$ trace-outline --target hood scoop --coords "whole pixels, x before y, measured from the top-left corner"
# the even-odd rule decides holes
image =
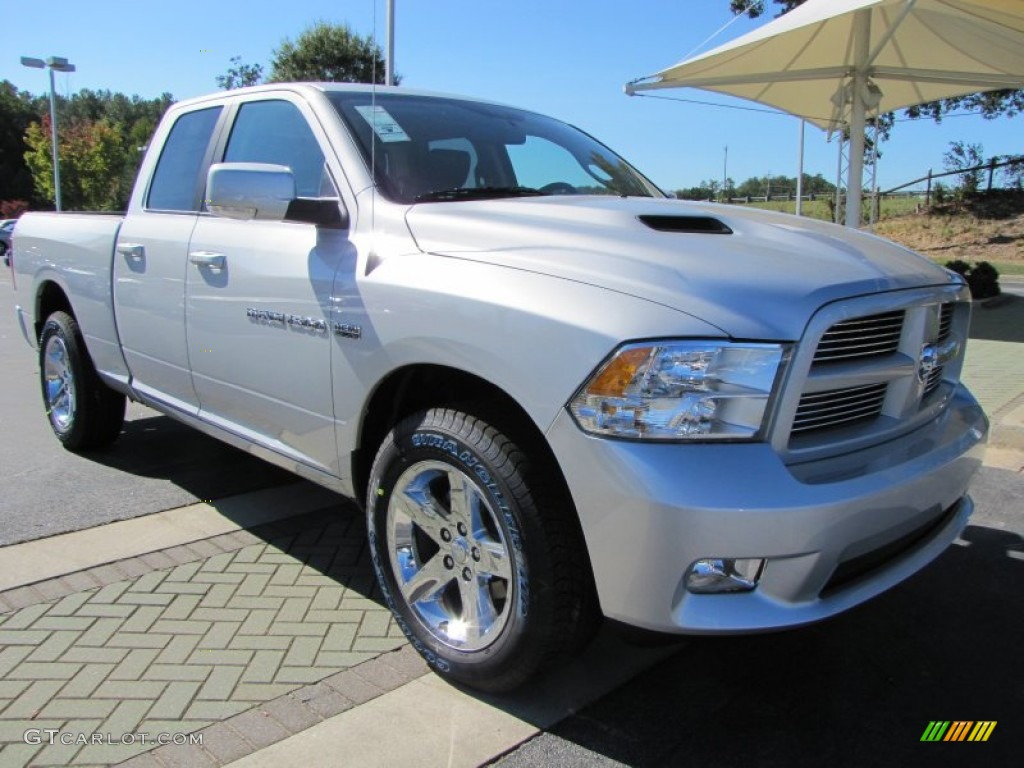
[[[730,235],[733,231],[718,219],[707,216],[675,215],[641,215],[637,218],[648,227],[657,231],[667,232]]]

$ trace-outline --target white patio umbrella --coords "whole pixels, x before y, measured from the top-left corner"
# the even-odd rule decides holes
[[[627,94],[654,89],[689,87],[715,91],[766,104],[805,119],[829,131],[848,128],[850,136],[850,160],[846,225],[857,226],[860,220],[865,128],[868,111],[886,112],[918,104],[988,90],[1024,88],[1024,0],[810,0],[764,26],[708,52],[626,85]]]

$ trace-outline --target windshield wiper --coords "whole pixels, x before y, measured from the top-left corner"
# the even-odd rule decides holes
[[[543,196],[545,193],[533,188],[520,186],[488,186],[472,188],[462,187],[443,190],[435,190],[418,195],[414,199],[415,203],[427,202],[492,199],[510,197]]]

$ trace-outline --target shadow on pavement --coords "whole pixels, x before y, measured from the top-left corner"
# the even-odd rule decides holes
[[[1024,297],[1008,293],[1004,293],[993,301],[991,306],[986,307],[984,303],[976,302],[973,309],[971,323],[970,338],[1012,342],[1024,342]]]
[[[110,448],[81,454],[87,460],[136,476],[167,480],[199,499],[204,501],[295,482],[297,478],[294,474],[219,441],[166,416],[155,415],[127,420],[119,439]]]
[[[248,530],[281,554],[274,557],[282,562],[300,565],[319,573],[348,590],[383,607],[384,601],[374,575],[369,553],[364,514],[351,502],[337,495],[337,504],[327,508],[256,526]]]
[[[676,655],[632,680],[618,691],[497,763],[502,766],[525,766],[547,761],[565,765],[578,758],[600,765],[600,756],[632,766],[693,765],[817,766],[1018,765],[1024,742],[1024,591],[1024,539],[1013,533],[972,524],[959,542],[926,570],[868,604],[825,623],[774,635],[690,638]],[[988,743],[921,743],[921,736],[932,720],[994,720],[998,723]]]

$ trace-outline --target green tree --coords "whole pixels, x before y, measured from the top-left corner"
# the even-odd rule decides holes
[[[215,79],[218,87],[227,90],[256,85],[263,81],[263,66],[259,64],[246,64],[242,62],[240,56],[234,56],[229,59],[231,65],[225,75],[218,75]]]
[[[735,14],[745,13],[751,18],[757,18],[763,14],[766,9],[766,0],[730,0],[731,11]],[[784,6],[777,15],[781,15],[802,4],[805,0],[773,0],[777,5]]]
[[[375,82],[382,85],[385,77],[385,64],[382,51],[370,36],[363,37],[356,34],[348,25],[334,25],[321,21],[303,31],[294,42],[286,38],[273,54],[268,82],[310,81],[366,83]],[[400,81],[396,75],[395,82]]]
[[[675,194],[678,199],[689,200],[716,200],[723,186],[719,180],[712,179],[702,181],[696,186],[688,188],[676,190]],[[730,178],[728,181],[730,188],[732,185],[732,181]]]
[[[1024,155],[1010,155],[999,158],[1010,162],[1010,164],[1004,167],[1002,171],[1002,176],[1005,186],[1024,191]]]
[[[20,90],[7,80],[3,80],[0,84],[0,201],[22,200],[43,202],[35,199],[32,175],[23,159],[28,147],[25,141],[25,133],[28,127],[38,116],[31,94]]]
[[[955,141],[950,143],[950,149],[943,155],[943,163],[947,171],[962,171],[958,176],[958,185],[956,189],[956,194],[959,199],[970,200],[977,197],[981,182],[983,170],[976,168],[985,163],[983,145],[976,143],[968,144],[962,141]]]
[[[125,208],[145,148],[164,112],[175,101],[169,92],[151,100],[103,90],[84,89],[67,98],[57,95],[58,133],[61,147],[62,199],[70,206],[110,210]],[[7,160],[16,171],[0,173],[0,200],[16,191],[7,192],[6,182],[17,172],[22,173],[26,183],[18,196],[30,200],[32,207],[44,206],[53,200],[52,167],[49,133],[49,100],[45,95],[35,96],[23,91],[18,97],[25,106],[20,122],[0,117],[0,136],[13,125],[17,125],[19,145],[15,151],[0,153],[0,166]],[[113,200],[98,191],[98,182],[90,177],[86,185],[89,189],[88,200],[81,198],[81,188],[68,186],[78,167],[65,166],[64,154],[71,145],[80,150],[92,140],[94,146],[90,173],[96,173],[96,168],[103,167],[119,175],[103,185],[115,196]],[[46,157],[38,153],[39,148],[26,143],[31,123],[45,126]],[[0,114],[5,116],[3,90],[0,86]],[[96,156],[108,156],[103,163],[97,163]],[[115,162],[110,153],[121,153]],[[37,155],[32,162],[27,161],[28,155]]]
[[[116,127],[106,120],[95,121],[78,121],[60,130],[58,148],[61,167],[61,190],[64,207],[70,210],[120,210],[124,207],[129,191],[124,188],[125,165],[128,160],[122,136]],[[55,199],[53,177],[49,115],[44,115],[42,119],[29,125],[25,139],[29,147],[24,159],[32,172],[37,193],[48,201]]]
[[[772,196],[796,193],[796,178],[780,175],[751,177],[737,186],[730,177],[724,191],[719,180],[706,180],[693,187],[676,190],[676,197],[680,199],[695,200],[719,199],[719,195],[732,198],[763,197],[770,193]],[[803,195],[833,195],[836,187],[819,173],[813,176],[804,173]]]
[[[93,91],[84,89],[59,103],[59,128],[61,132],[78,123],[89,123],[105,122],[119,134],[123,160],[116,165],[120,167],[120,177],[115,187],[118,191],[118,198],[114,209],[125,209],[145,149],[162,115],[175,100],[166,92],[156,99],[145,99],[136,95],[130,96],[105,90]]]

